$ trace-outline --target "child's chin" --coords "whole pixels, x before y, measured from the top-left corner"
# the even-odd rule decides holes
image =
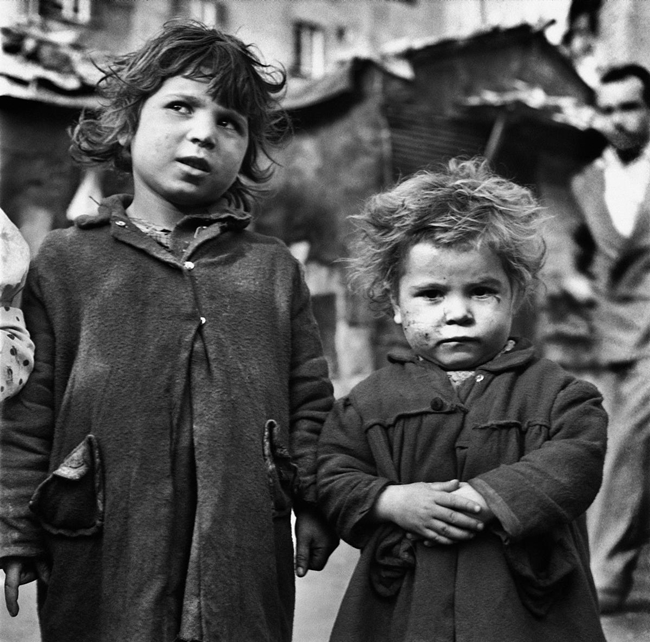
[[[442,356],[424,357],[426,358],[445,370],[451,371],[464,370],[473,370],[479,366],[483,361],[474,355],[446,355]]]
[[[459,370],[473,370],[476,366],[476,359],[456,359],[443,357],[443,358],[434,356],[436,355],[421,354],[420,352],[419,356],[426,361],[430,362],[444,370],[452,371]]]

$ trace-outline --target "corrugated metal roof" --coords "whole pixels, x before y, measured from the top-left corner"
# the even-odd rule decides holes
[[[1,27],[2,46],[0,50],[0,95],[27,100],[72,107],[83,107],[97,104],[94,95],[95,84],[101,75],[88,52],[70,42],[68,33],[51,33],[43,31],[37,24],[21,24]]]
[[[408,175],[424,167],[441,163],[454,156],[463,155],[471,156],[483,153],[489,136],[489,130],[486,126],[468,119],[451,118],[431,113],[425,107],[412,105],[402,105],[397,108],[386,105],[386,116],[389,127],[392,151],[392,162],[395,178]]]
[[[0,74],[0,97],[9,97],[24,100],[32,101],[64,107],[80,109],[85,108],[91,108],[97,105],[97,98],[93,95],[73,95],[51,91],[35,83],[25,84],[17,82]]]

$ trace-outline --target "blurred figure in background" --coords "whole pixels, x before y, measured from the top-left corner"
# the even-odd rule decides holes
[[[603,613],[620,610],[629,594],[641,547],[650,539],[648,494],[650,489],[650,270],[650,149],[650,72],[640,65],[628,64],[611,68],[602,75],[596,92],[601,131],[609,143],[601,157],[573,178],[572,187],[582,222],[575,238],[587,239],[577,251],[578,272],[566,278],[565,288],[578,301],[591,306],[594,332],[594,380],[603,394],[610,420],[603,486],[589,514],[592,567]],[[585,261],[584,247],[590,248]]]

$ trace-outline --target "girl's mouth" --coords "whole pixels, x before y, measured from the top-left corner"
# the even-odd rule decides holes
[[[197,170],[202,171],[206,173],[210,171],[210,166],[208,162],[203,158],[199,157],[184,157],[176,160],[180,163]]]

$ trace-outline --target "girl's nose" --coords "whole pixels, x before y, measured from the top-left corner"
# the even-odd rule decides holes
[[[466,324],[472,321],[473,318],[470,304],[464,297],[458,296],[448,296],[445,301],[444,308],[445,322],[448,324]]]
[[[208,149],[213,149],[216,144],[216,127],[213,118],[196,114],[192,120],[190,128],[188,131],[188,139],[193,143],[200,147]]]

